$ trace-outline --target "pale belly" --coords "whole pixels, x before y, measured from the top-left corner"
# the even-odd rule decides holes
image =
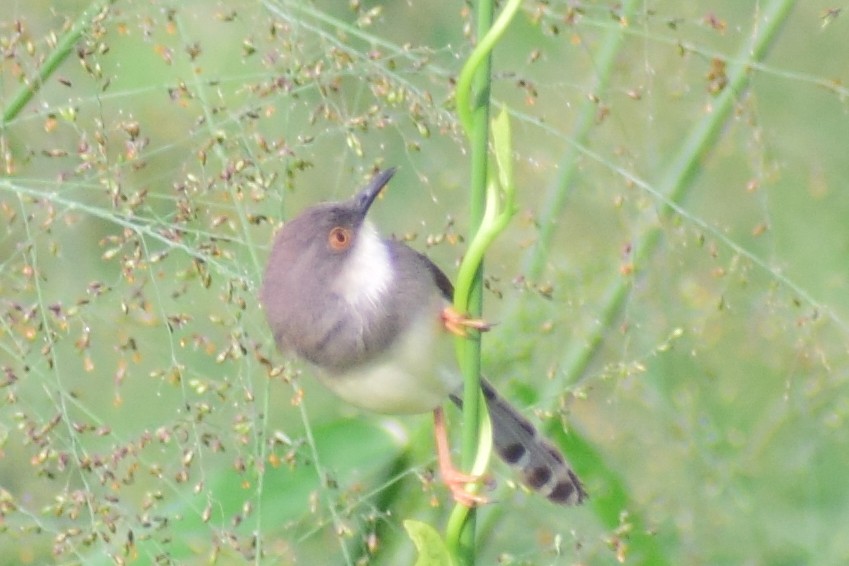
[[[442,331],[440,325],[431,320],[424,321],[399,338],[389,352],[367,364],[360,365],[341,374],[326,374],[319,372],[319,378],[325,386],[347,402],[365,409],[386,414],[411,414],[428,412],[445,402],[449,394],[461,386],[461,379],[454,369],[453,346],[451,336]]]

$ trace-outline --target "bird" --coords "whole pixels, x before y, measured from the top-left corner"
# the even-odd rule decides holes
[[[462,379],[452,363],[451,335],[488,330],[489,324],[456,311],[452,306],[453,286],[446,274],[427,257],[402,242],[382,236],[367,216],[374,201],[396,172],[395,167],[377,171],[369,182],[348,200],[321,203],[308,208],[285,223],[274,238],[261,286],[260,301],[278,350],[307,362],[323,385],[347,403],[377,413],[399,415],[432,412],[440,474],[455,500],[469,508],[487,502],[485,497],[465,490],[466,483],[480,479],[457,469],[451,462],[443,405],[449,400],[462,407]],[[586,500],[587,492],[559,449],[548,440],[483,377],[480,383],[492,424],[493,444],[499,457],[518,471],[524,484],[557,505],[576,505]]]

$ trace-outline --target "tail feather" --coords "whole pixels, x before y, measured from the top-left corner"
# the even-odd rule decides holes
[[[481,384],[491,419],[494,445],[499,457],[511,466],[519,470],[524,484],[546,497],[555,504],[568,505],[580,504],[587,496],[582,484],[557,447],[539,433],[533,424],[516,411],[486,380],[482,379]],[[451,399],[462,408],[462,399],[454,394]]]

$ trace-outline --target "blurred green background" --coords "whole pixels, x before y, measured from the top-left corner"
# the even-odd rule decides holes
[[[0,564],[134,563],[407,564],[416,559],[402,522],[410,517],[443,527],[451,506],[444,489],[432,481],[433,455],[429,418],[368,416],[342,404],[276,352],[255,297],[272,235],[284,220],[315,201],[348,197],[378,167],[401,167],[372,216],[385,233],[405,239],[454,275],[468,225],[466,145],[453,110],[453,81],[470,49],[468,5],[458,2],[161,2],[116,2],[93,18],[82,38],[33,98],[0,132]],[[480,516],[480,564],[835,564],[849,561],[848,443],[849,219],[846,15],[826,2],[737,2],[582,2],[529,0],[495,52],[493,97],[511,112],[520,212],[487,258],[486,318],[499,324],[484,339],[484,365],[491,380],[565,447],[592,497],[582,508],[560,509],[516,487],[506,466],[492,466],[498,487]],[[0,25],[0,93],[4,112],[82,12],[99,4],[12,0]],[[664,190],[686,141],[730,93],[731,112],[714,122],[720,135],[708,139],[672,213]],[[773,36],[764,60],[751,62],[746,46],[768,31]],[[746,67],[746,89],[731,94],[727,78]],[[625,292],[611,318],[610,288]]]

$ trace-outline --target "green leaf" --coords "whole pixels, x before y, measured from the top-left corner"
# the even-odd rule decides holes
[[[498,171],[498,178],[500,186],[504,190],[508,190],[513,184],[512,155],[512,150],[510,120],[506,107],[502,107],[501,111],[496,118],[493,118],[491,122],[491,130],[493,141],[493,149]]]
[[[406,520],[404,523],[405,528],[413,541],[418,551],[418,558],[414,566],[453,566],[454,562],[445,543],[436,530],[426,523],[413,520]]]

